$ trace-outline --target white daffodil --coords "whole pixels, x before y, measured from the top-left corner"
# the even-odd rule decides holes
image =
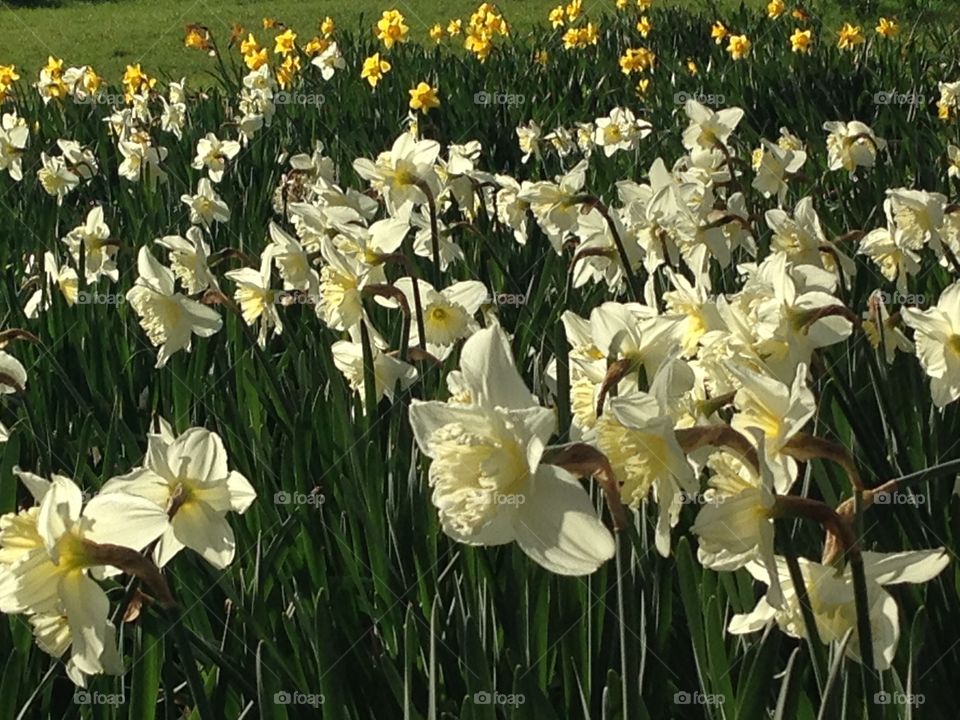
[[[257,494],[246,478],[237,471],[229,469],[227,453],[219,436],[211,431],[194,427],[175,437],[167,427],[161,433],[148,435],[148,446],[143,465],[129,473],[109,480],[101,490],[100,497],[133,496],[146,499],[155,508],[160,508],[168,519],[154,551],[156,565],[163,567],[185,547],[195,551],[216,568],[223,569],[230,565],[235,555],[235,540],[233,531],[225,516],[230,511],[242,514],[249,508]]]
[[[753,161],[753,169],[757,174],[751,186],[767,198],[775,196],[780,204],[784,202],[788,188],[787,180],[789,175],[797,173],[806,161],[806,152],[787,149],[763,139],[760,148],[754,152]]]
[[[441,360],[447,357],[457,341],[471,336],[480,327],[474,317],[482,304],[489,301],[490,296],[486,287],[478,281],[461,281],[439,291],[421,279],[418,284],[422,309],[426,348],[427,352]],[[415,314],[415,297],[411,277],[400,277],[393,285],[405,295],[410,312]],[[409,342],[412,347],[421,343],[415,316],[411,321]]]
[[[337,250],[332,243],[326,242],[321,245],[321,252],[325,262],[320,272],[320,301],[316,307],[316,314],[333,330],[347,330],[355,326],[365,315],[362,299],[362,288],[368,281],[370,268],[360,261]],[[373,281],[378,283],[379,278]]]
[[[542,137],[542,132],[540,127],[536,122],[531,120],[527,125],[518,126],[515,131],[518,139],[519,150],[524,154],[520,161],[525,165],[532,156],[540,157],[540,141]]]
[[[768,210],[765,214],[766,223],[773,232],[770,244],[772,251],[785,254],[788,261],[795,265],[809,264],[834,272],[838,271],[837,263],[847,277],[853,276],[856,271],[856,264],[832,242],[827,239],[811,197],[807,196],[798,201],[791,214],[779,208]]]
[[[190,219],[191,223],[209,228],[213,222],[226,223],[230,217],[230,211],[228,206],[216,192],[209,178],[200,178],[196,195],[183,194],[180,200],[190,208]]]
[[[41,156],[42,168],[36,173],[42,187],[48,194],[57,198],[58,205],[62,205],[64,197],[79,185],[80,178],[66,163],[62,156],[51,156],[42,151]]]
[[[596,444],[609,460],[620,486],[621,495],[625,504],[636,510],[652,489],[659,509],[655,538],[656,549],[665,557],[670,555],[670,530],[677,522],[685,497],[696,494],[698,486],[694,472],[676,438],[673,419],[662,402],[651,394],[637,391],[608,399],[602,415],[596,423]]]
[[[922,583],[934,579],[949,563],[948,553],[942,549],[890,553],[863,552],[874,666],[878,670],[888,670],[894,658],[899,638],[899,616],[897,604],[883,586],[901,583]],[[848,633],[853,633],[845,648],[845,656],[860,662],[860,648],[857,636],[857,617],[852,570],[848,564],[843,571],[802,558],[798,560],[820,640],[826,644],[842,642]],[[734,634],[756,632],[774,620],[784,633],[795,638],[803,638],[807,636],[797,591],[793,584],[786,561],[777,556],[777,575],[783,591],[783,605],[780,609],[772,607],[765,596],[751,612],[733,616],[727,631]],[[770,584],[770,575],[765,566],[752,561],[746,567],[756,580]]]
[[[886,141],[876,136],[872,129],[864,123],[857,121],[846,122],[833,121],[824,123],[823,127],[829,134],[827,138],[828,158],[828,169],[833,170],[846,169],[852,176],[858,167],[871,168],[875,165],[877,156],[886,146]]]
[[[138,256],[138,277],[133,288],[126,293],[126,298],[140,317],[140,323],[152,344],[160,347],[156,367],[163,367],[171,355],[181,349],[190,350],[192,334],[207,338],[222,329],[222,319],[216,311],[175,291],[174,273],[157,261],[146,247],[141,247]]]
[[[939,233],[943,224],[947,198],[941,194],[903,188],[887,190],[887,197],[884,207],[889,223],[899,231],[898,238],[900,244],[909,250],[918,251],[928,244],[937,249],[940,237]]]
[[[0,122],[0,171],[6,171],[13,180],[19,182],[23,178],[22,167],[22,156],[29,139],[29,130],[26,120],[14,112],[4,113]]]
[[[872,347],[877,350],[882,346],[885,360],[888,364],[892,364],[897,350],[909,353],[914,353],[914,345],[892,319],[883,299],[884,294],[878,290],[872,293],[868,302],[869,309],[864,313],[861,327]]]
[[[84,266],[87,283],[98,281],[99,277],[104,276],[115,282],[119,279],[119,274],[114,258],[117,251],[117,244],[107,242],[111,235],[110,229],[104,221],[104,215],[102,206],[96,206],[89,211],[83,224],[70,231],[62,240],[68,247],[75,262],[79,265],[81,250],[84,255]]]
[[[186,238],[174,235],[156,239],[155,242],[169,251],[169,260],[172,271],[188,295],[193,295],[212,287],[217,287],[217,281],[207,265],[207,261],[210,255],[210,247],[205,241],[199,227],[193,226],[186,231]]]
[[[330,42],[325,49],[311,60],[311,64],[320,69],[321,77],[326,81],[331,80],[337,70],[341,70],[346,67],[346,64],[336,42]]]
[[[748,438],[755,439],[753,428],[763,433],[763,450],[774,477],[774,488],[778,494],[786,494],[797,476],[797,461],[781,451],[813,416],[816,411],[816,400],[806,384],[807,365],[798,365],[793,383],[789,387],[775,378],[732,363],[727,369],[741,383],[734,399],[736,411],[730,423],[733,428]]]
[[[390,151],[381,153],[375,161],[364,158],[356,159],[353,165],[356,172],[382,194],[388,210],[394,217],[408,217],[415,203],[428,202],[424,190],[429,190],[435,200],[439,193],[439,180],[436,173],[435,165],[441,148],[440,144],[432,140],[418,141],[405,132],[396,139]]]
[[[418,374],[415,367],[384,352],[377,347],[375,343],[371,343],[371,350],[373,358],[373,371],[375,383],[375,396],[378,401],[383,395],[393,402],[398,385],[401,390],[408,388],[416,379]],[[334,363],[345,377],[351,388],[359,394],[362,404],[366,405],[365,386],[365,370],[362,343],[357,340],[359,333],[356,325],[351,330],[352,341],[341,340],[334,343],[331,349]]]
[[[908,290],[908,278],[919,273],[921,269],[921,256],[907,246],[902,232],[893,226],[873,229],[860,241],[858,252],[870,258],[878,267],[882,275],[888,280],[896,281],[899,293],[906,294]]]
[[[199,170],[206,169],[208,177],[212,183],[219,183],[222,179],[227,163],[239,154],[242,146],[237,141],[229,140],[219,140],[214,133],[209,133],[197,142],[196,155],[192,163],[192,167]]]
[[[252,325],[260,321],[258,340],[259,347],[265,347],[268,336],[272,327],[274,335],[283,333],[283,324],[277,308],[278,293],[271,286],[272,258],[266,251],[261,255],[261,269],[243,268],[227,272],[225,276],[237,284],[234,297],[240,308],[243,318],[247,325]]]
[[[44,274],[48,287],[39,289],[32,294],[25,304],[24,313],[29,319],[35,319],[40,313],[49,309],[52,301],[50,295],[54,287],[58,288],[68,305],[72,306],[77,302],[79,282],[78,274],[72,267],[66,264],[60,266],[54,254],[47,251],[44,255]]]
[[[270,222],[269,231],[271,241],[263,253],[276,265],[283,280],[285,290],[295,290],[307,293],[310,297],[317,294],[319,286],[319,277],[317,271],[312,268],[310,260],[303,246],[274,222]]]
[[[960,179],[960,147],[950,143],[947,148],[948,170],[948,177],[956,179]],[[2,161],[2,136],[0,136],[0,168],[3,168]]]
[[[0,608],[3,612],[48,615],[65,618],[67,637],[57,644],[63,647],[69,641],[75,682],[86,675],[103,673],[115,658],[116,649],[108,650],[108,644],[116,643],[108,618],[109,603],[106,593],[87,573],[92,572],[97,578],[116,570],[104,566],[96,547],[105,543],[139,551],[161,535],[168,521],[163,509],[142,498],[126,494],[98,495],[83,507],[82,491],[71,479],[55,474],[49,483],[33,474],[17,472],[35,496],[39,496],[39,507],[35,514],[20,514],[4,528],[4,550],[19,544],[13,560],[0,575]],[[41,638],[47,637],[42,621],[38,629]]]
[[[0,351],[0,395],[9,394],[25,390],[27,381],[27,373],[22,364],[15,358],[4,351]],[[9,430],[0,421],[0,443],[6,442],[9,438]]]
[[[778,581],[774,545],[774,477],[767,463],[762,434],[754,430],[752,434],[759,447],[758,458],[760,467],[758,472],[749,464],[726,452],[718,452],[711,455],[706,464],[711,473],[709,488],[704,495],[704,501],[691,529],[699,538],[698,559],[704,566],[717,571],[731,571],[744,567],[748,562],[755,561],[764,565],[773,579],[766,599],[772,606],[779,606],[783,599]]]
[[[155,188],[157,183],[165,178],[166,174],[160,166],[168,153],[166,147],[154,147],[149,137],[144,134],[137,134],[129,139],[121,140],[117,146],[124,159],[118,168],[118,176],[133,182],[143,182],[151,189]]]
[[[597,516],[591,499],[578,481],[562,469],[540,463],[545,445],[556,429],[555,413],[538,405],[515,368],[507,338],[499,325],[476,332],[466,343],[461,354],[461,380],[471,404],[412,401],[409,418],[420,450],[432,460],[428,478],[444,532],[459,542],[474,545],[499,545],[514,541],[536,562],[552,572],[567,575],[588,575],[614,555],[614,540]]]
[[[936,306],[923,311],[906,307],[901,310],[905,324],[914,330],[917,355],[924,370],[931,379],[931,393],[935,406],[942,408],[960,398],[960,281],[948,287],[941,295]]]
[[[615,107],[607,117],[598,118],[595,123],[595,145],[603,148],[605,156],[609,157],[621,150],[627,151],[635,149],[639,141],[651,133],[653,128],[648,122],[638,120],[634,114],[627,108]]]
[[[558,177],[555,182],[544,181],[531,183],[518,193],[517,199],[528,204],[538,223],[550,239],[554,249],[560,252],[562,237],[565,233],[572,232],[578,224],[581,205],[572,201],[580,194],[585,182],[588,165],[587,161],[581,161],[562,177]]]
[[[511,177],[506,175],[495,175],[495,181],[500,187],[496,194],[496,219],[511,229],[517,244],[525,245],[529,236],[528,225],[528,211],[530,207],[528,202],[519,198],[519,193],[530,184],[526,181],[521,184]]]
[[[684,110],[691,122],[684,132],[682,138],[683,146],[694,154],[706,152],[711,153],[726,145],[728,140],[745,114],[743,109],[735,107],[714,111],[693,99],[688,99],[685,104]]]

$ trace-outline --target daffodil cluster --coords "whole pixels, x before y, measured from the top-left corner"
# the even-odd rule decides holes
[[[227,455],[219,436],[205,429],[191,428],[179,435],[162,419],[149,437],[147,453],[142,466],[109,481],[91,498],[71,478],[54,473],[49,479],[18,469],[13,470],[31,496],[31,503],[0,517],[0,612],[26,615],[39,648],[56,658],[66,658],[66,674],[77,686],[85,686],[90,675],[123,673],[122,651],[118,646],[117,629],[105,585],[113,585],[122,572],[144,581],[144,591],[165,606],[173,601],[161,571],[185,547],[196,552],[217,569],[225,569],[235,557],[234,533],[225,517],[228,512],[244,513],[257,494],[243,475],[229,469]],[[0,368],[12,372],[10,357],[0,352]]]

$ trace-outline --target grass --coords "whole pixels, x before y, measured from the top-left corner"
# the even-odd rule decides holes
[[[405,14],[414,38],[427,43],[427,29],[437,21],[445,25],[453,17],[467,18],[479,3],[467,0],[400,1],[392,5],[381,0],[356,0],[348,4],[328,1],[275,0],[270,2],[219,0],[117,0],[110,2],[87,2],[83,0],[64,0],[35,7],[16,7],[17,3],[0,2],[0,63],[14,63],[34,77],[49,55],[64,58],[69,65],[91,65],[109,78],[119,78],[127,64],[144,63],[144,67],[173,78],[184,76],[209,85],[212,64],[203,54],[185,49],[182,44],[184,25],[197,22],[211,28],[224,43],[237,22],[265,40],[273,35],[260,29],[264,15],[278,19],[298,31],[304,39],[315,33],[319,22],[328,14],[344,29],[372,28],[383,9],[395,6]],[[872,23],[881,14],[895,15],[907,22],[918,17],[924,25],[956,23],[960,16],[953,0],[884,0],[858,3],[841,9],[835,2],[820,0],[805,5],[831,28],[855,16]],[[545,25],[547,13],[559,0],[505,0],[499,4],[517,32],[524,33]],[[681,7],[705,13],[705,21],[729,14],[741,5],[739,0],[658,0],[657,6]],[[613,0],[596,0],[584,3],[584,10],[593,17],[613,11]],[[765,0],[745,0],[745,5],[756,10],[765,6]]]
[[[405,417],[410,398],[442,398],[446,371],[423,365],[423,379],[407,394],[365,412],[333,364],[329,344],[339,336],[321,326],[309,306],[284,308],[285,333],[257,352],[238,318],[224,311],[225,329],[157,372],[154,353],[129,306],[68,306],[56,292],[51,309],[34,322],[23,316],[25,256],[62,248],[57,238],[80,221],[91,203],[102,203],[120,248],[121,289],[133,281],[138,247],[188,227],[180,195],[195,188],[200,174],[190,166],[198,137],[225,127],[231,97],[219,91],[190,99],[190,124],[181,143],[165,135],[169,181],[156,194],[116,179],[117,154],[97,106],[42,104],[32,91],[17,99],[20,114],[39,124],[25,160],[24,184],[0,175],[0,328],[26,327],[43,342],[7,347],[29,370],[26,394],[3,399],[3,422],[16,430],[0,451],[0,512],[26,499],[10,479],[14,464],[43,474],[63,471],[91,490],[140,462],[154,411],[182,429],[200,424],[222,435],[233,466],[252,480],[260,496],[246,516],[232,518],[239,550],[235,564],[222,574],[185,552],[166,573],[185,614],[186,635],[215,717],[449,720],[785,718],[897,718],[900,707],[873,705],[865,684],[924,695],[920,718],[954,716],[959,591],[955,565],[930,585],[896,587],[902,633],[894,670],[866,679],[857,664],[812,655],[808,646],[776,631],[735,638],[723,632],[730,615],[753,608],[758,590],[744,571],[719,574],[701,569],[687,540],[676,541],[672,558],[652,552],[654,513],[644,508],[620,539],[620,560],[583,579],[552,577],[511,546],[478,549],[456,544],[442,534]],[[437,77],[444,103],[424,122],[424,133],[442,143],[481,140],[484,168],[537,180],[562,171],[556,158],[522,166],[512,129],[533,117],[547,128],[595,118],[618,104],[645,111],[658,131],[635,152],[591,159],[588,188],[613,203],[619,178],[641,180],[655,157],[678,158],[683,117],[674,99],[676,91],[718,93],[747,112],[738,134],[742,155],[786,125],[808,143],[812,157],[790,199],[813,193],[828,237],[878,225],[885,188],[912,184],[959,199],[942,166],[946,142],[960,137],[925,107],[914,116],[871,102],[877,90],[921,88],[932,96],[938,80],[960,78],[960,58],[915,44],[903,59],[896,44],[874,46],[862,63],[823,45],[808,59],[785,51],[786,27],[771,30],[751,61],[735,65],[703,37],[703,18],[661,9],[654,18],[661,29],[650,41],[660,60],[651,96],[641,102],[616,65],[617,55],[637,40],[625,23],[611,29],[597,48],[556,56],[547,70],[530,70],[532,50],[557,38],[540,35],[480,64],[414,44],[395,51],[395,68],[374,94],[351,72],[303,88],[329,97],[322,114],[294,104],[280,108],[272,126],[251,143],[219,189],[234,215],[210,237],[213,248],[261,252],[280,170],[275,158],[324,142],[348,186],[361,187],[349,163],[389,147],[407,110],[406,89],[422,77]],[[913,356],[887,368],[860,337],[823,353],[816,387],[819,403],[816,430],[850,447],[868,485],[959,457],[960,415],[956,404],[942,414],[931,411],[927,381]],[[174,642],[169,620],[146,602],[138,620],[123,626],[128,675],[97,678],[91,688],[125,698],[121,705],[80,706],[60,667],[33,646],[28,625],[19,617],[0,620],[0,718],[172,720],[194,706],[186,681],[194,669]],[[493,290],[526,295],[526,305],[499,308],[525,377],[542,397],[557,403],[540,380],[550,358],[566,353],[559,315],[567,307],[584,314],[608,296],[600,287],[565,292],[570,254],[557,256],[539,232],[522,248],[505,231],[457,232],[468,257],[446,279],[479,279]],[[872,508],[864,546],[889,551],[946,545],[956,559],[958,501],[947,479],[923,484],[923,506]],[[857,183],[825,169],[822,122],[839,118],[864,120],[890,142],[891,156]],[[35,183],[39,154],[63,136],[95,148],[103,172],[59,207]],[[847,480],[831,463],[811,462],[803,479],[809,493],[833,504],[850,494]],[[777,529],[802,556],[818,556],[823,534],[810,524],[785,523]],[[861,270],[844,301],[859,314],[871,289],[884,285],[859,258]],[[525,96],[526,104],[477,109],[473,94],[493,89]],[[934,298],[951,278],[934,264],[912,290]],[[396,348],[401,328],[395,314],[370,304],[373,320]],[[474,703],[475,694],[495,691],[524,698],[522,705],[499,707]],[[276,704],[277,693],[324,695],[322,708]],[[343,46],[352,69],[372,47],[370,40],[347,36]],[[677,692],[722,695],[724,706],[677,705]],[[308,493],[316,502],[298,506],[275,502],[277,492]],[[152,51],[142,46],[147,67],[164,68],[163,39]],[[930,47],[956,47],[956,37],[934,27]],[[685,57],[697,58],[703,75],[690,79],[682,68]],[[738,26],[760,29],[762,20],[736,13]],[[171,54],[181,55],[178,30],[170,30]],[[688,528],[695,510],[686,507],[680,527]],[[716,277],[717,290],[730,290],[730,278]],[[110,596],[118,604],[124,587],[114,584]]]

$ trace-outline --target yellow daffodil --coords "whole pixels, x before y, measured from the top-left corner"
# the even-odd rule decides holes
[[[262,25],[263,29],[273,29],[279,27],[280,23],[275,18],[264,17],[262,20]]]
[[[563,5],[555,7],[551,10],[548,16],[548,19],[553,29],[561,27],[565,24],[565,13]]]
[[[691,58],[688,58],[685,65],[687,70],[690,75],[694,77],[699,74],[699,69],[697,64],[695,60]]]
[[[637,0],[637,7],[642,10],[647,10],[653,5],[653,0]]]
[[[200,26],[191,24],[187,26],[184,41],[184,47],[206,51],[210,50],[209,32],[204,28]]]
[[[643,78],[638,81],[636,88],[636,92],[638,96],[642,97],[646,95],[650,90],[652,86],[652,81],[648,78]]]
[[[156,83],[156,79],[149,76],[142,69],[139,63],[133,66],[128,65],[123,76],[122,80],[128,101],[131,96],[145,92],[153,88]]]
[[[628,6],[630,0],[616,0],[615,3],[616,9],[619,11],[625,10]]]
[[[448,35],[452,36],[456,36],[461,34],[462,30],[462,19],[454,19],[449,22],[446,29]]]
[[[716,21],[711,28],[711,36],[717,45],[721,45],[729,33],[728,29],[720,21]]]
[[[263,48],[246,54],[244,58],[245,65],[252,71],[258,70],[269,62],[269,57],[267,49]]]
[[[748,57],[751,47],[751,43],[746,35],[737,35],[735,36],[730,36],[727,51],[735,61]]]
[[[296,50],[296,46],[295,42],[298,35],[288,28],[287,30],[275,37],[275,44],[274,53],[277,54],[288,55]]]
[[[384,75],[391,70],[392,66],[386,59],[382,59],[379,53],[375,54],[365,59],[363,65],[361,72],[361,78],[366,79],[370,86],[375,88]]]
[[[310,57],[314,57],[320,54],[328,48],[330,44],[330,41],[324,38],[318,37],[313,37],[303,48],[305,53]]]
[[[785,3],[781,0],[770,0],[766,8],[768,17],[771,19],[777,19],[785,12],[786,8]]]
[[[320,30],[324,37],[328,37],[332,35],[336,28],[335,22],[330,16],[326,16],[320,25]]]
[[[899,24],[894,20],[881,17],[878,24],[875,29],[878,34],[888,39],[896,37],[899,33]]]
[[[636,29],[644,39],[648,36],[652,28],[652,24],[647,16],[642,16],[636,24]]]
[[[654,53],[645,48],[638,48],[636,49],[628,48],[623,56],[619,59],[619,63],[621,70],[624,74],[629,75],[634,72],[642,72],[653,67],[656,57]]]
[[[445,35],[444,28],[438,23],[429,28],[428,34],[431,40],[438,44],[442,41]]]
[[[572,22],[579,18],[582,13],[582,0],[572,0],[565,6],[565,13],[569,21]]]
[[[248,55],[259,51],[260,47],[256,39],[252,33],[249,33],[246,39],[240,43],[240,50],[243,55]]]
[[[410,97],[409,106],[412,110],[419,110],[425,114],[429,112],[430,109],[439,107],[440,103],[437,93],[437,88],[425,82],[421,81],[417,86],[409,90]]]
[[[866,41],[859,26],[855,26],[849,23],[844,23],[838,34],[838,42],[837,47],[841,50],[850,50]]]
[[[294,79],[301,69],[301,64],[300,57],[295,55],[288,55],[277,69],[276,74],[277,81],[281,88],[286,89],[292,86]]]
[[[389,10],[383,12],[381,19],[378,22],[376,28],[376,37],[383,42],[386,49],[391,49],[395,43],[406,42],[409,29],[405,22],[404,16],[397,10]]]
[[[791,48],[793,53],[802,53],[806,54],[810,52],[812,41],[812,31],[796,29],[790,37]]]

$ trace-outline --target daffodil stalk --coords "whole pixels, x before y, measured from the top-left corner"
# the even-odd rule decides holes
[[[623,241],[610,213],[609,209],[601,199],[592,195],[584,194],[575,196],[570,202],[574,204],[582,204],[597,210],[605,220],[609,228],[620,259],[630,292],[634,300],[641,301],[643,296],[639,280],[629,260]]]
[[[412,264],[406,256],[400,253],[394,253],[382,257],[381,261],[394,260],[401,264],[404,268],[411,281],[414,299],[415,313],[415,317],[417,324],[419,342],[421,351],[426,352],[426,336],[423,309],[422,299],[419,287],[418,277]]]
[[[391,284],[372,284],[364,287],[363,293],[367,295],[374,295],[384,297],[396,301],[400,308],[403,318],[403,322],[398,357],[406,360],[409,354],[408,351],[409,333],[411,320],[411,313],[407,299],[405,294]]]
[[[440,257],[440,244],[436,200],[428,183],[422,179],[417,179],[414,183],[426,196],[428,208],[430,223],[432,247],[432,258],[434,269],[434,284],[439,287],[442,283],[442,269]]]

